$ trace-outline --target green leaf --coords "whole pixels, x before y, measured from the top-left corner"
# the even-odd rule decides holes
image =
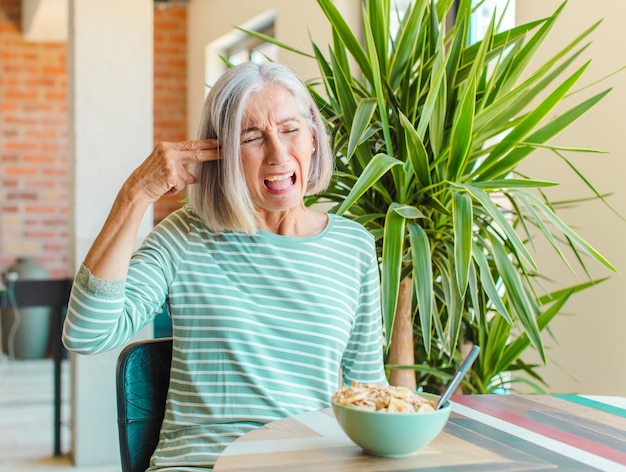
[[[427,4],[424,2],[413,2],[408,14],[404,19],[402,26],[398,32],[399,38],[396,43],[396,47],[392,52],[392,59],[389,67],[390,69],[389,80],[392,87],[396,87],[401,77],[406,74],[407,70],[413,66],[409,61],[419,41],[416,39],[420,33],[420,26],[423,17],[427,9]]]
[[[476,88],[474,81],[471,81],[465,88],[461,104],[457,111],[451,134],[450,154],[447,167],[447,179],[454,181],[458,180],[466,165],[472,142],[473,132],[472,134],[474,112]]]
[[[364,31],[368,55],[371,67],[372,82],[374,86],[375,94],[378,103],[379,115],[381,122],[381,128],[383,132],[386,148],[386,152],[390,155],[394,154],[390,132],[388,118],[388,112],[385,100],[385,95],[383,91],[383,78],[381,74],[378,52],[376,48],[375,40],[373,36],[374,34],[370,28],[368,23],[364,17]]]
[[[608,280],[608,276],[603,278],[597,279],[582,283],[571,286],[566,288],[557,290],[545,295],[539,297],[537,301],[539,305],[543,305],[551,303],[558,300],[565,295],[571,292],[573,294],[587,289],[605,281]]]
[[[488,324],[489,329],[487,339],[485,344],[481,346],[481,350],[484,355],[484,376],[490,378],[496,376],[502,372],[498,367],[501,363],[501,358],[511,337],[511,325],[507,324],[505,320],[501,317],[494,317]]]
[[[445,61],[443,57],[444,51],[439,48],[432,60],[433,64],[430,80],[430,87],[428,88],[425,102],[419,118],[418,125],[416,129],[419,136],[425,136],[425,135],[439,98],[440,88],[444,86],[445,78]]]
[[[338,34],[337,30],[333,28],[332,32],[332,36],[333,40],[332,45],[332,54],[335,62],[342,71],[350,71],[350,63],[346,48],[344,44]]]
[[[569,262],[552,233],[544,223],[540,216],[537,213],[530,202],[526,198],[526,193],[514,193],[524,205],[524,207],[528,213],[525,219],[533,221],[556,252],[573,274],[574,272]]]
[[[335,6],[332,0],[317,0],[319,4],[333,28],[341,39],[343,43],[357,63],[361,71],[368,80],[372,80],[371,71],[371,67],[364,51],[359,41],[354,34],[349,26]]]
[[[504,352],[499,364],[496,368],[499,372],[510,367],[523,353],[527,349],[531,342],[527,333],[522,334],[510,343],[509,343]],[[552,306],[538,316],[536,320],[538,330],[542,331],[559,312],[574,292],[574,290],[568,290],[559,297]]]
[[[583,51],[583,48],[566,57],[561,62],[566,51],[574,46],[576,40],[564,50],[562,50],[545,63],[533,74],[521,84],[514,84],[508,75],[511,67],[516,63],[513,58],[517,55],[514,51],[507,55],[507,59],[494,71],[494,76],[502,75],[501,80],[494,84],[494,79],[490,80],[490,89],[488,105],[477,114],[475,129],[493,133],[494,129],[507,128],[509,123],[522,113],[526,112],[531,104],[541,94],[569,68]],[[509,83],[503,82],[508,79]]]
[[[508,296],[509,296],[521,323],[532,345],[538,352],[545,363],[545,354],[534,312],[527,294],[519,275],[516,269],[511,262],[505,249],[495,237],[491,237],[491,244],[494,250],[493,255]]]
[[[433,284],[432,271],[431,250],[428,236],[421,226],[417,224],[411,223],[408,226],[411,248],[411,256],[413,268],[413,281],[417,297],[419,318],[422,331],[422,336],[425,352],[430,355],[431,341],[432,319],[432,302]]]
[[[445,340],[446,344],[446,350],[450,353],[455,352],[459,336],[462,323],[463,305],[463,296],[460,292],[457,282],[455,266],[456,262],[453,257],[449,261],[450,265],[449,270],[445,272],[444,281],[444,285],[447,290],[447,295],[446,304],[448,320],[446,326],[447,335]]]
[[[453,196],[453,219],[454,241],[454,255],[456,266],[456,275],[459,292],[463,296],[468,284],[469,269],[472,251],[472,236],[473,216],[471,198],[456,191]]]
[[[510,152],[497,173],[507,173],[532,152],[536,147],[541,145],[567,127],[580,117],[609,93],[611,90],[605,90],[573,107],[549,122],[531,135],[522,141],[520,146]]]
[[[346,198],[345,198],[336,213],[342,215],[368,190],[379,181],[380,178],[391,168],[396,165],[402,165],[402,162],[394,158],[385,154],[377,154],[371,159]]]
[[[535,269],[536,265],[530,254],[509,222],[501,211],[484,191],[472,185],[459,184],[459,186],[466,189],[473,197],[477,199],[485,210],[498,226],[507,236],[516,251],[515,256],[524,259]]]
[[[508,324],[513,324],[513,321],[510,316],[507,309],[502,301],[499,293],[491,273],[487,260],[480,247],[475,244],[472,248],[473,259],[477,264],[479,268],[480,280],[486,294],[497,312],[505,319]]]
[[[395,211],[397,204],[392,204],[389,208],[385,220],[382,254],[383,260],[381,275],[381,298],[384,326],[385,324],[386,345],[390,345],[394,319],[401,278],[402,255],[405,230],[405,218]]]
[[[334,79],[332,84],[334,87],[334,95],[337,100],[338,105],[343,111],[343,117],[346,125],[351,127],[357,107],[356,98],[352,91],[352,78],[349,70],[343,70],[334,53],[331,57],[331,63]]]
[[[372,43],[376,52],[380,66],[380,70],[383,71],[387,69],[387,64],[388,48],[390,33],[389,23],[390,7],[390,0],[368,0],[367,4],[367,8],[364,14],[364,21],[366,24],[369,19],[369,28],[372,33]]]
[[[474,178],[482,180],[496,178],[503,174],[502,169],[499,169],[500,159],[504,155],[527,136],[532,129],[559,103],[570,88],[576,83],[587,67],[589,63],[586,63],[560,85],[545,99],[510,131],[495,147],[488,157],[475,173]]]
[[[416,207],[411,205],[403,204],[393,204],[394,208],[394,211],[406,219],[416,219],[425,218],[425,215]]]
[[[471,183],[473,186],[485,190],[503,190],[507,189],[530,188],[549,187],[559,185],[557,182],[545,181],[529,179],[495,179],[497,180],[480,181]]]
[[[429,164],[429,159],[427,151],[422,141],[417,132],[404,114],[400,113],[400,121],[405,131],[406,146],[413,171],[417,177],[422,187],[426,187],[432,184],[431,183]]]
[[[575,232],[566,224],[549,208],[540,200],[535,196],[531,194],[525,194],[525,198],[531,201],[550,221],[557,228],[568,238],[589,255],[597,261],[612,271],[617,272],[617,269],[604,257],[595,249]]]
[[[359,101],[352,123],[352,127],[350,132],[350,136],[346,158],[350,160],[356,148],[362,141],[368,129],[374,112],[376,108],[376,100],[366,98]]]
[[[283,49],[294,52],[305,57],[314,58],[314,56],[303,51],[295,48],[277,40],[273,37],[268,36],[256,31],[234,26],[234,28],[256,38],[261,40],[263,42],[274,44]]]
[[[470,14],[468,2],[464,2],[459,7],[454,27],[454,32],[452,45],[449,50],[446,62],[446,67],[447,89],[449,94],[455,90],[455,85],[458,75],[463,51],[469,41],[469,16]],[[463,11],[467,8],[467,12]]]

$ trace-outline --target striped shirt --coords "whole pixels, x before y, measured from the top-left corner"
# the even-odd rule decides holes
[[[372,235],[352,220],[330,214],[326,229],[314,236],[299,239],[261,231],[254,235],[214,233],[187,207],[174,212],[154,229],[132,259],[126,281],[113,283],[94,278],[83,265],[75,279],[62,339],[69,350],[83,354],[102,352],[125,344],[167,304],[173,325],[173,354],[170,386],[160,440],[148,470],[188,471],[210,470],[220,452],[232,441],[253,428],[282,417],[329,406],[332,393],[338,388],[338,372],[343,372],[341,382],[386,383],[382,355],[379,272]]]

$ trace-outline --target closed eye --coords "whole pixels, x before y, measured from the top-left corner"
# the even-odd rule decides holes
[[[248,137],[244,137],[241,142],[242,145],[252,143],[261,139],[261,137],[259,136],[252,136]]]
[[[291,134],[296,133],[301,129],[297,127],[291,127],[289,128],[284,128],[281,132],[284,134]]]

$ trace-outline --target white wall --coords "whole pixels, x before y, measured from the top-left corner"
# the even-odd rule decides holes
[[[609,280],[585,292],[575,295],[552,325],[557,343],[547,337],[549,364],[540,371],[549,384],[551,392],[575,392],[626,395],[626,345],[623,341],[626,330],[626,286],[623,273],[626,268],[626,254],[623,249],[626,232],[626,223],[599,202],[582,203],[573,209],[561,212],[562,218],[615,265],[621,273],[613,274],[594,263],[588,266],[593,277],[611,276]],[[626,112],[626,72],[622,72],[587,90],[579,97],[588,96],[605,88],[615,87],[608,97],[570,128],[552,140],[551,144],[605,150],[609,154],[566,154],[601,193],[610,193],[609,201],[622,214],[626,215],[626,191],[622,182],[626,171],[624,148]],[[592,44],[582,56],[586,59],[592,58],[592,62],[581,82],[587,86],[626,65],[623,47],[626,16],[623,0],[569,1],[538,56],[545,60],[595,22],[604,18],[603,22],[591,36]],[[555,199],[570,199],[592,196],[580,180],[550,153],[537,153],[523,169],[536,178],[559,181],[563,185],[548,194]],[[561,0],[517,0],[517,22],[522,23],[550,15],[561,5]],[[585,281],[585,273],[575,266],[579,278],[573,277],[566,267],[554,257],[539,253],[540,270],[559,282],[560,287]]]

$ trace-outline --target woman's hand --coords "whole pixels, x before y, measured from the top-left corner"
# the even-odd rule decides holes
[[[221,158],[218,140],[195,140],[176,143],[161,143],[156,146],[151,154],[129,177],[118,194],[107,219],[85,258],[84,263],[94,276],[107,280],[121,280],[125,278],[141,221],[149,205],[164,195],[174,195],[183,190],[186,186],[195,182],[195,177],[184,167],[188,164]]]
[[[179,193],[188,185],[195,183],[195,177],[187,170],[186,165],[220,158],[219,141],[212,139],[193,140],[174,143],[164,142],[157,144],[152,152],[148,157],[131,175],[125,184],[126,190],[149,203],[153,203],[165,195],[174,195]]]

